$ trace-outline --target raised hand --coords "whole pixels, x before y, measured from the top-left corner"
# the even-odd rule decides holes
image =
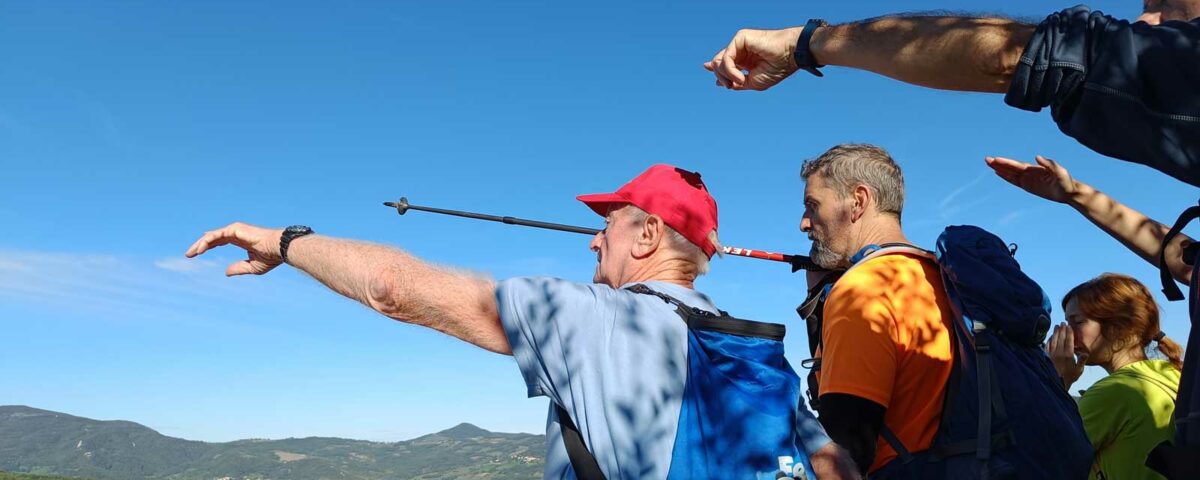
[[[1009,183],[1042,198],[1061,203],[1067,203],[1078,190],[1078,186],[1066,169],[1056,162],[1039,155],[1036,159],[1037,164],[1030,164],[1002,157],[985,157],[986,164],[993,169],[997,175]]]
[[[227,276],[250,274],[261,275],[266,273],[282,263],[279,251],[279,242],[283,231],[279,229],[269,229],[241,223],[233,223],[224,227],[206,232],[202,237],[192,244],[185,254],[189,258],[198,256],[213,248],[228,244],[232,244],[246,251],[248,259],[229,264],[225,272]]]
[[[729,44],[702,66],[716,75],[717,85],[736,90],[765,90],[784,80],[798,69],[793,56],[795,47],[803,27],[795,27],[786,29],[770,30],[743,29],[737,32]]]
[[[1064,387],[1068,389],[1082,374],[1089,354],[1083,351],[1076,356],[1074,348],[1073,330],[1065,324],[1055,325],[1054,332],[1045,348],[1056,370],[1062,378]]]

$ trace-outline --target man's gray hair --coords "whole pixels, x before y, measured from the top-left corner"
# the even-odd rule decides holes
[[[877,200],[877,211],[895,216],[898,221],[901,217],[904,203],[904,184],[903,175],[900,168],[886,150],[875,145],[863,144],[841,144],[831,148],[816,158],[805,161],[801,169],[801,177],[806,181],[813,175],[818,175],[842,198],[849,196],[856,185],[864,185],[873,192]]]
[[[695,264],[697,277],[708,273],[710,260],[701,248],[693,243],[673,228],[664,223],[666,245],[672,249],[683,254]],[[630,214],[631,221],[641,222],[650,215],[635,205],[629,204]],[[722,247],[717,236],[717,231],[713,230],[707,237],[716,247],[717,255],[722,255]]]

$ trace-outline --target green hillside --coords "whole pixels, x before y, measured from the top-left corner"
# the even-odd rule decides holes
[[[468,478],[519,479],[540,478],[543,463],[544,437],[539,435],[493,433],[468,424],[408,441],[389,443],[318,437],[277,440],[245,440],[223,443],[207,443],[168,437],[139,424],[123,421],[100,421],[21,406],[0,406],[0,471],[71,476],[100,480],[168,479],[172,480],[361,479],[453,479]]]
[[[81,479],[77,477],[67,477],[43,475],[25,474],[5,472],[0,472],[0,480],[87,480],[85,479]]]

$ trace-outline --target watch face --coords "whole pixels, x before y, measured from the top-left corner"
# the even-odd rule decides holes
[[[312,232],[310,228],[306,226],[296,225],[286,227],[285,232],[294,234],[303,233],[307,233]]]

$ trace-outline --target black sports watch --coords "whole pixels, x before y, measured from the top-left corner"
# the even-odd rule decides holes
[[[794,52],[794,59],[796,64],[799,69],[804,70],[818,77],[823,77],[823,74],[818,69],[824,66],[816,62],[811,53],[810,48],[810,43],[812,35],[817,29],[829,25],[824,19],[810,19],[804,26],[797,42]]]
[[[295,239],[315,232],[310,227],[301,225],[294,225],[285,228],[281,236],[280,243],[280,255],[283,262],[287,264],[287,253],[289,245]]]

